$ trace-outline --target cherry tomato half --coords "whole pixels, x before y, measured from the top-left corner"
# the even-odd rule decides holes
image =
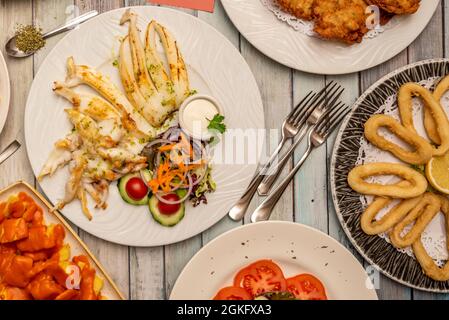
[[[158,205],[159,210],[162,214],[169,215],[176,213],[180,208],[181,204],[180,203],[176,204],[168,204],[161,201],[160,202],[159,200]],[[180,199],[178,195],[176,194],[169,194],[162,196],[162,198],[168,201],[174,202],[175,201],[179,201]]]
[[[324,287],[320,280],[314,276],[310,274],[299,274],[299,275],[287,279],[287,290],[294,295],[297,299],[304,300],[327,300],[327,298]]]
[[[231,286],[223,288],[215,295],[214,300],[252,300],[252,296],[244,289],[240,287]]]
[[[142,199],[146,196],[148,192],[148,188],[146,184],[145,184],[143,180],[137,177],[132,177],[134,178],[130,178],[126,185],[126,192],[129,197],[137,201]]]
[[[267,292],[273,292],[286,291],[287,289],[286,281],[280,267],[271,260],[259,260],[240,270],[234,278],[234,286],[238,286],[243,288],[254,297]]]

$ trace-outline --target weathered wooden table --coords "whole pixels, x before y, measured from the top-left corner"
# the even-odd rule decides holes
[[[214,14],[183,10],[211,24],[226,36],[239,50],[250,66],[258,83],[263,99],[267,128],[279,128],[285,115],[304,94],[312,89],[320,89],[329,79],[338,80],[346,89],[344,99],[348,104],[352,104],[362,92],[380,77],[397,68],[418,60],[446,56],[449,48],[448,25],[443,22],[449,18],[449,8],[443,0],[430,23],[417,40],[393,59],[377,67],[364,72],[332,77],[307,74],[290,69],[271,60],[252,47],[237,31],[227,17],[220,2],[217,0]],[[99,239],[80,230],[79,234],[101,261],[126,297],[133,299],[164,299],[168,297],[180,272],[193,255],[206,243],[225,231],[240,225],[226,217],[216,225],[198,236],[183,242],[162,247],[146,248],[136,248],[117,245]],[[344,244],[363,262],[348,242],[335,214],[330,193],[329,178],[329,162],[333,143],[332,139],[314,152],[288,188],[273,214],[272,219],[296,221],[324,231]],[[7,38],[14,33],[14,27],[17,23],[26,24],[36,23],[46,30],[63,23],[76,9],[81,13],[94,9],[102,12],[123,6],[146,5],[146,0],[0,0],[0,44],[2,48]],[[24,144],[23,120],[26,100],[33,77],[46,55],[60,38],[56,37],[49,40],[46,47],[32,58],[17,60],[6,58],[11,78],[12,98],[10,110],[5,128],[0,137],[0,148],[4,147],[16,138]],[[21,179],[37,185],[24,146],[20,151],[0,167],[0,188]],[[410,289],[381,276],[378,293],[380,299],[448,299],[449,295],[432,294]],[[261,199],[255,199],[252,205],[253,209]],[[44,122],[42,126],[52,125]]]

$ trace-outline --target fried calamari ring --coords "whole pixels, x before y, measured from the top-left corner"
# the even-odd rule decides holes
[[[390,229],[403,219],[421,200],[423,196],[418,196],[418,197],[402,200],[399,204],[394,207],[379,220],[374,220],[375,217],[381,209],[387,206],[394,199],[387,197],[376,197],[372,203],[367,208],[361,216],[361,227],[364,232],[369,235],[373,235],[385,232]],[[399,184],[403,184],[410,185],[404,181]]]
[[[412,100],[413,96],[419,96],[423,99],[425,108],[429,109],[436,124],[438,134],[441,140],[441,144],[437,147],[432,147],[434,156],[440,156],[446,153],[449,149],[449,122],[445,113],[440,104],[427,89],[416,83],[407,83],[402,85],[398,93],[398,106],[403,125],[408,129],[416,133],[416,130],[413,121],[412,108],[413,110]]]
[[[437,129],[437,125],[429,109],[424,107],[424,126],[428,136],[429,136],[430,140],[437,144],[441,144],[441,140],[438,134]],[[440,101],[445,92],[449,90],[449,76],[444,77],[438,84],[433,93],[433,95],[437,102],[441,102]]]
[[[449,281],[449,261],[441,268],[435,264],[434,260],[429,256],[425,249],[423,245],[420,237],[412,244],[412,248],[415,256],[422,268],[424,273],[429,277],[437,281]],[[449,202],[447,198],[440,196],[441,206],[441,210],[444,214],[446,231],[446,243],[448,251],[449,249]]]
[[[354,167],[348,174],[348,182],[351,188],[357,192],[369,195],[384,196],[403,199],[416,197],[422,194],[426,191],[428,184],[426,179],[422,174],[406,165],[395,163],[370,163]],[[393,185],[384,185],[376,183],[367,183],[364,179],[376,175],[395,175],[400,177],[409,182],[409,186],[402,186],[397,184]]]
[[[411,14],[415,13],[418,9],[420,5],[420,0],[368,0],[367,3],[375,5],[384,10],[391,13],[398,14]]]
[[[422,233],[426,227],[438,212],[440,211],[441,205],[440,197],[430,192],[426,192],[422,197],[422,200],[410,212],[404,219],[394,226],[389,236],[392,244],[398,248],[403,248],[412,245],[416,240],[420,238]],[[406,226],[411,225],[409,224],[415,222],[412,228],[403,237],[401,234]]]
[[[416,133],[408,129],[391,117],[386,115],[374,115],[367,120],[364,127],[364,132],[366,139],[382,150],[389,151],[402,161],[412,164],[426,164],[431,158],[433,153],[431,145],[423,138]],[[379,135],[378,131],[380,127],[385,127],[401,139],[413,147],[414,147],[415,151],[411,152],[390,141]]]

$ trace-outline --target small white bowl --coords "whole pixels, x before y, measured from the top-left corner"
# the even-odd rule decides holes
[[[209,140],[213,135],[209,132],[203,132],[199,135],[198,132],[194,132],[186,125],[184,117],[184,113],[186,108],[192,101],[197,100],[207,100],[213,104],[217,108],[217,113],[224,116],[223,110],[221,106],[215,98],[211,96],[202,94],[196,94],[187,98],[181,105],[179,111],[179,122],[180,126],[185,133],[191,137],[195,139],[202,140]]]

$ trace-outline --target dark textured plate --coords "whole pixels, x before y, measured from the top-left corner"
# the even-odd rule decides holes
[[[433,59],[418,62],[401,68],[385,76],[370,87],[356,102],[351,112],[344,121],[339,131],[334,148],[331,163],[331,186],[332,196],[337,215],[346,234],[359,253],[370,263],[376,267],[385,275],[405,285],[422,290],[436,292],[449,292],[449,281],[443,282],[433,280],[423,274],[422,269],[417,261],[405,253],[401,253],[390,244],[377,235],[371,236],[364,233],[360,225],[360,217],[363,211],[360,195],[349,187],[347,180],[348,173],[355,165],[365,122],[384,104],[386,99],[397,92],[401,85],[407,82],[418,82],[433,77],[442,77],[449,74],[449,59]]]

